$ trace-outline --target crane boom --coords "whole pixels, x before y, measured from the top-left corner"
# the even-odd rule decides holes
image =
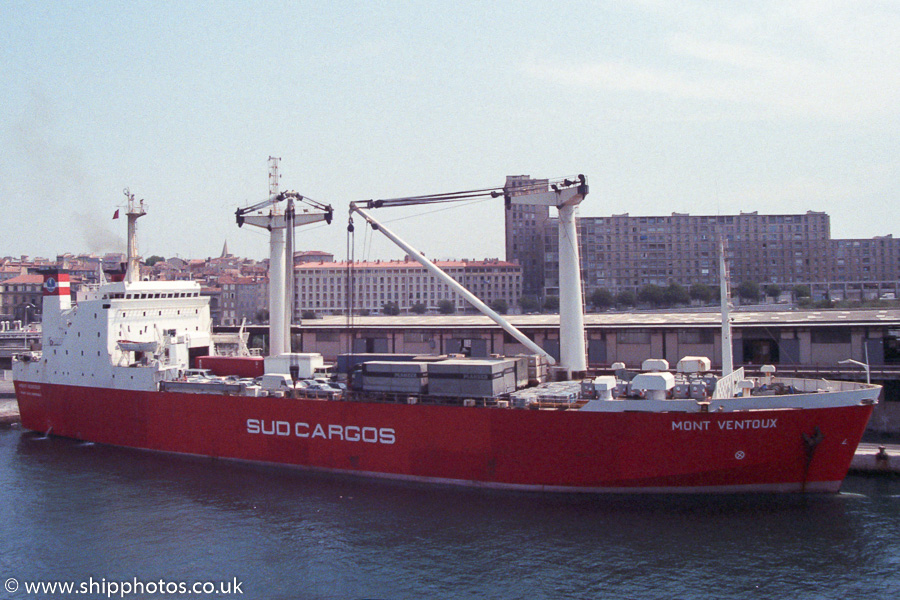
[[[556,360],[552,356],[485,304],[472,293],[429,260],[421,253],[378,222],[355,202],[351,202],[350,207],[351,216],[355,212],[368,222],[374,230],[380,231],[393,242],[408,253],[410,257],[418,262],[436,277],[444,282],[481,312],[490,318],[520,343],[533,352],[542,356],[551,364],[555,364]]]
[[[354,202],[350,204],[351,219],[354,212],[359,213],[374,229],[379,230],[437,277],[444,281],[481,312],[490,318],[514,338],[532,351],[545,357],[552,364],[557,363],[550,355],[421,254],[376,221],[364,209],[429,204],[458,201],[481,197],[503,197],[507,208],[514,204],[552,206],[558,209],[560,284],[560,363],[570,377],[577,377],[585,375],[587,364],[583,309],[583,299],[576,222],[576,209],[589,191],[585,176],[579,174],[577,178],[551,181],[522,188],[491,188],[452,193]]]

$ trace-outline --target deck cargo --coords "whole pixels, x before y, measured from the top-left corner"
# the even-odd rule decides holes
[[[411,361],[416,358],[416,354],[367,353],[349,353],[337,355],[336,370],[338,374],[348,374],[358,365],[372,361]]]
[[[253,378],[258,377],[264,374],[264,359],[260,356],[247,356],[243,357],[225,356],[199,356],[197,362],[198,368],[210,370],[214,374],[220,376],[234,375],[244,378]]]
[[[516,390],[516,369],[514,360],[485,360],[449,359],[451,360],[428,364],[429,394],[435,396],[448,396],[468,398],[486,398],[510,393]]]
[[[363,364],[362,375],[362,389],[366,392],[378,392],[394,394],[423,394],[427,391],[428,381],[427,364],[415,362],[391,361],[371,361]]]

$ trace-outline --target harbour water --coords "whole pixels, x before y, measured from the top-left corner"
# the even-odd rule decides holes
[[[385,482],[113,448],[7,429],[0,431],[0,578],[8,585],[0,598],[51,598],[26,591],[26,582],[240,582],[237,590],[205,597],[350,599],[359,598],[788,598],[794,600],[832,598],[900,598],[900,479],[849,477],[840,495],[819,497],[731,496],[573,496],[526,494]],[[182,594],[109,594],[109,587],[92,594],[56,594],[51,597],[176,598]]]

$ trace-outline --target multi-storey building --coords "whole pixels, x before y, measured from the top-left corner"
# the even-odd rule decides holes
[[[346,312],[348,305],[352,305],[354,312],[380,313],[387,303],[395,303],[401,312],[408,312],[416,305],[423,305],[426,311],[435,312],[443,299],[452,302],[456,312],[468,312],[469,306],[447,284],[434,277],[417,262],[407,259],[395,261],[355,262],[349,271],[347,262],[306,262],[295,265],[295,295],[294,304],[296,317],[308,310],[320,314],[338,314]],[[484,260],[436,261],[434,263],[487,304],[503,301],[510,307],[515,306],[522,293],[522,270],[519,265],[495,259]],[[352,282],[352,293],[348,295],[348,280]]]
[[[0,282],[0,314],[4,320],[16,320],[25,323],[37,322],[41,320],[42,304],[42,293],[43,276],[38,274],[23,274]]]
[[[222,291],[220,325],[239,325],[245,320],[249,323],[259,323],[267,320],[268,303],[268,282],[266,278],[241,277],[226,277],[219,278],[218,283]]]
[[[890,235],[871,239],[851,239],[831,240],[829,247],[829,274],[824,282],[812,282],[811,287],[814,297],[827,297],[833,299],[862,299],[887,296],[900,297],[898,282],[900,282],[900,238],[896,239]]]
[[[632,216],[628,214],[582,218],[578,222],[582,269],[585,293],[600,288],[616,292],[638,289],[649,284],[664,286],[672,282],[687,286],[697,283],[718,285],[718,246],[720,238],[725,238],[731,282],[751,281],[762,284],[809,285],[815,298],[868,298],[895,291],[900,281],[900,240],[889,236],[866,240],[831,240],[830,235],[830,217],[824,212],[809,211],[803,214],[762,215],[752,212],[735,215],[699,216],[673,212],[670,216]],[[550,216],[548,207],[527,207],[530,213],[524,218],[514,213],[507,216],[507,260],[531,263],[540,252],[543,259],[542,268],[530,270],[541,282],[534,287],[545,296],[558,295],[558,248],[557,219]],[[529,185],[527,177],[508,178],[508,187]],[[520,240],[534,239],[538,234],[542,239],[539,244],[522,244]]]
[[[627,214],[580,219],[580,248],[586,289],[603,288],[615,291],[638,288],[650,284],[665,286],[673,281],[682,285],[698,283],[713,285],[718,283],[718,247],[720,236],[725,238],[732,280],[773,283],[825,281],[828,271],[829,218],[825,213],[810,212],[800,215],[759,215],[754,212],[722,216],[694,216],[678,213],[667,216],[631,216]],[[555,219],[551,219],[545,234],[545,295],[558,294],[558,247]]]
[[[550,220],[548,207],[543,206],[521,205],[510,204],[505,211],[505,236],[507,260],[518,262],[522,269],[522,294],[533,296],[542,296],[545,276],[545,233],[548,229]],[[507,176],[505,190],[511,196],[528,192],[548,190],[548,180],[535,180],[526,175]]]

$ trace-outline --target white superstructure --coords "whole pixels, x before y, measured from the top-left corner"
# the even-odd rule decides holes
[[[43,350],[39,353],[33,353],[28,361],[14,362],[15,379],[24,381],[120,389],[157,390],[159,381],[179,378],[188,367],[191,354],[209,355],[211,342],[211,322],[207,297],[200,296],[200,286],[195,282],[116,282],[99,286],[75,306],[59,312],[53,327],[43,328]],[[45,295],[44,314],[50,309],[48,298],[54,297]]]

